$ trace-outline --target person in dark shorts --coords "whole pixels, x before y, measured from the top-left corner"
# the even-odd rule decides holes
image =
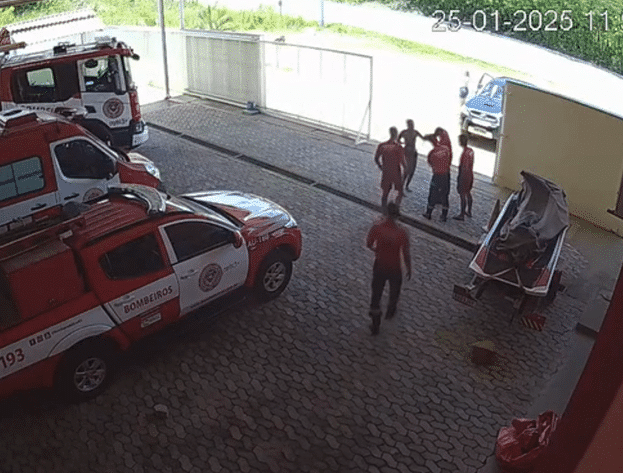
[[[383,192],[381,202],[383,210],[386,210],[388,195],[393,187],[397,192],[396,202],[399,206],[403,196],[403,171],[406,167],[404,150],[398,142],[398,132],[396,127],[391,127],[389,140],[380,144],[377,148],[374,159],[376,164],[382,172],[381,187]]]
[[[406,120],[407,128],[401,131],[398,137],[398,141],[404,143],[404,147],[406,166],[404,180],[404,189],[406,192],[410,192],[409,185],[413,177],[417,164],[417,160],[416,139],[418,136],[422,139],[422,135],[418,131],[414,129],[414,123],[412,119]]]
[[[411,263],[408,231],[396,223],[399,213],[399,207],[395,202],[389,202],[387,209],[387,215],[370,229],[367,238],[367,247],[374,251],[376,256],[373,268],[372,287],[372,294],[369,314],[372,318],[371,331],[373,335],[379,334],[381,315],[380,302],[386,282],[389,282],[389,301],[385,319],[390,319],[395,315],[402,282],[402,270],[401,255],[405,265],[407,278],[411,279]]]
[[[474,153],[473,149],[468,146],[468,136],[462,133],[459,137],[459,142],[463,150],[461,155],[457,180],[457,190],[459,194],[461,202],[461,209],[460,214],[452,218],[463,221],[465,216],[472,217],[472,201],[471,188],[472,190],[474,176],[473,175]]]
[[[441,204],[442,208],[441,221],[446,222],[449,208],[450,176],[450,169],[452,157],[451,145],[449,137],[446,131],[441,128],[437,128],[434,134],[424,136],[424,138],[433,144],[433,148],[428,155],[428,162],[431,167],[433,174],[430,185],[428,200],[427,209],[423,216],[430,220],[434,208],[437,204]]]

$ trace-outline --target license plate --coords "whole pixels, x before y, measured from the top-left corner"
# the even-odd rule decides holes
[[[152,314],[141,317],[141,328],[145,328],[161,320],[161,318],[162,318],[160,313],[155,313],[153,314]]]
[[[149,133],[148,128],[149,127],[145,126],[143,132],[136,134],[132,136],[132,146],[135,147],[146,142],[147,141],[149,137]]]
[[[492,132],[482,127],[473,125],[469,127],[469,131],[474,134],[476,134],[484,137],[488,137],[492,136]]]
[[[453,292],[453,299],[471,307],[475,306],[476,300],[466,288],[462,286],[454,285]]]

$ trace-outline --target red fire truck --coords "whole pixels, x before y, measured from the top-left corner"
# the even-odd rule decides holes
[[[139,57],[127,45],[112,38],[105,37],[86,44],[61,43],[48,50],[23,54],[9,54],[9,50],[15,53],[19,44],[8,44],[0,47],[0,52],[6,52],[0,60],[0,100],[3,110],[16,107],[53,112],[80,111],[79,123],[112,147],[133,148],[148,140],[148,130],[142,117],[136,87],[131,77],[130,61]]]
[[[137,153],[126,153],[109,148],[100,140],[80,126],[57,115],[19,109],[0,112],[0,234],[12,226],[17,226],[33,218],[39,218],[51,209],[72,200],[87,201],[105,193],[107,186],[122,183],[136,183],[157,187],[161,186],[159,171],[151,161]]]
[[[301,233],[291,215],[278,205],[257,196],[236,192],[202,192],[173,198],[147,186],[130,185],[111,189],[111,193],[90,204],[70,204],[73,208],[30,229],[23,228],[0,236],[0,398],[22,390],[54,386],[70,397],[78,400],[93,397],[103,390],[110,378],[116,355],[147,335],[159,331],[193,310],[244,286],[252,288],[262,300],[274,298],[285,289],[290,279],[293,262],[301,253]]]

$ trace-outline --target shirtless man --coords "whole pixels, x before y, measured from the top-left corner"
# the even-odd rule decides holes
[[[405,122],[407,123],[407,128],[401,131],[398,137],[398,141],[404,143],[404,147],[406,162],[405,177],[404,175],[405,183],[405,191],[410,192],[409,185],[413,177],[417,164],[417,160],[416,139],[419,135],[420,138],[424,137],[418,131],[414,129],[414,124],[413,120],[409,119]]]

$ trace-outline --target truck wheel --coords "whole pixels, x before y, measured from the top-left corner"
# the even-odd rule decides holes
[[[265,301],[273,299],[280,295],[284,291],[288,284],[292,273],[292,262],[290,258],[282,252],[277,250],[270,253],[264,260],[261,265],[256,278],[255,290],[258,298]]]
[[[84,401],[98,396],[107,386],[112,376],[113,370],[114,353],[111,347],[102,342],[94,342],[78,346],[69,350],[62,361],[59,370],[56,382],[56,389],[62,396],[72,401]]]

